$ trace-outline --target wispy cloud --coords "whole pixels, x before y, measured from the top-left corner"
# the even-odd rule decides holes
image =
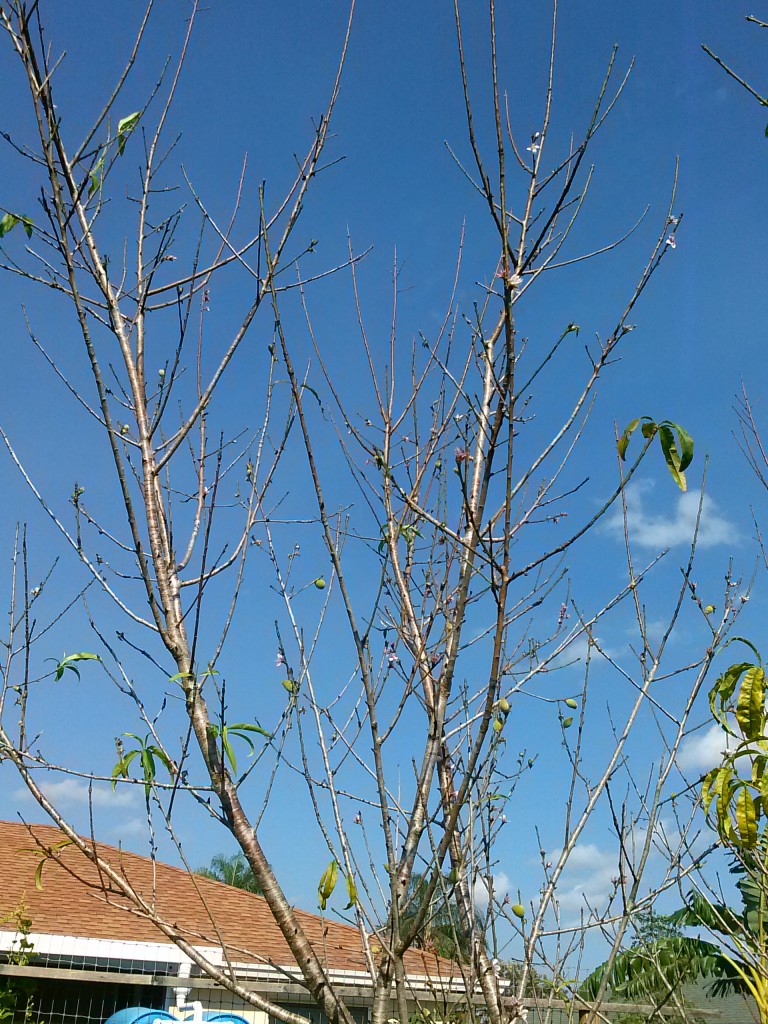
[[[686,738],[681,745],[676,761],[681,770],[685,772],[698,773],[707,771],[722,761],[723,753],[728,747],[728,737],[720,726],[714,723],[706,729],[700,730]]]
[[[119,840],[138,838],[147,838],[148,826],[146,817],[135,816],[137,817],[124,818],[110,830],[110,834],[114,837]]]
[[[611,897],[615,895],[622,871],[619,865],[627,860],[636,864],[641,860],[648,835],[647,828],[635,825],[625,838],[622,850],[617,840],[612,846],[605,847],[593,842],[580,843],[573,850],[564,869],[557,892],[557,898],[561,911],[569,915],[591,908],[598,911],[606,907]],[[660,862],[668,863],[669,850],[677,847],[680,837],[676,823],[671,820],[658,820],[654,825],[652,844],[647,864],[647,872],[653,877]],[[554,862],[560,854],[560,849],[550,851],[549,860]]]
[[[627,511],[631,541],[641,547],[657,550],[684,544],[690,544],[694,535],[699,508],[700,496],[699,492],[686,492],[678,496],[671,511],[649,510],[649,494],[654,488],[653,482],[646,481],[629,487],[626,495]],[[725,518],[712,498],[704,494],[701,509],[701,517],[698,536],[698,547],[705,548],[738,541],[738,532],[735,526]],[[606,522],[606,529],[615,536],[623,539],[624,532],[623,510],[618,506]]]
[[[549,664],[549,669],[554,669],[577,666],[584,666],[590,653],[590,646],[589,641],[585,633],[581,633],[570,642]],[[594,639],[597,646],[591,645],[591,658],[593,663],[601,661],[603,657],[612,658],[618,658],[622,653],[622,649],[618,647],[608,646],[603,638],[595,635]]]
[[[133,786],[130,790],[125,787],[113,791],[109,784],[94,784],[91,790],[84,780],[72,778],[42,782],[39,787],[55,806],[70,807],[87,807],[90,800],[94,807],[121,809],[136,807],[139,801],[138,794]],[[15,796],[21,800],[32,798],[25,786],[16,791]]]
[[[549,664],[550,669],[562,668],[585,663],[587,658],[589,646],[586,636],[582,634],[571,641],[566,648],[557,655]]]
[[[569,912],[580,910],[588,905],[594,907],[603,905],[615,887],[615,877],[619,874],[617,850],[604,850],[595,843],[586,843],[577,845],[570,856],[557,892],[557,899],[562,911]],[[550,854],[549,859],[554,861],[560,853],[556,850]]]
[[[474,888],[474,899],[477,910],[481,914],[485,914],[487,909],[489,900],[488,889],[484,879],[478,878]],[[493,877],[493,888],[495,901],[503,900],[504,896],[509,893],[510,881],[506,873],[502,872],[496,872]]]

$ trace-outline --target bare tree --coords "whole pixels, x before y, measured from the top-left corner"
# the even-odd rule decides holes
[[[675,855],[651,885],[645,877],[688,718],[713,656],[738,611],[728,586],[718,622],[702,606],[691,578],[696,537],[660,636],[651,637],[642,591],[653,565],[636,565],[626,518],[626,486],[656,438],[675,481],[683,487],[693,443],[675,422],[635,421],[617,441],[623,460],[635,428],[642,438],[627,466],[617,457],[616,485],[598,494],[585,470],[589,418],[603,380],[632,331],[637,304],[675,242],[674,187],[641,271],[598,338],[576,350],[580,327],[565,316],[559,337],[534,343],[520,336],[518,317],[556,271],[614,251],[634,228],[585,253],[577,248],[576,226],[592,179],[586,154],[624,88],[614,51],[581,135],[562,146],[552,130],[555,20],[539,129],[519,143],[499,61],[495,4],[489,4],[490,108],[476,109],[458,0],[454,16],[468,138],[467,157],[454,155],[496,237],[476,299],[468,310],[457,304],[461,259],[439,331],[403,344],[398,314],[398,266],[393,272],[393,311],[384,352],[371,338],[358,279],[361,258],[351,243],[345,266],[305,276],[305,256],[315,243],[301,235],[301,214],[317,177],[332,160],[325,153],[349,39],[347,31],[330,97],[291,185],[277,202],[260,186],[258,225],[241,241],[238,216],[247,182],[245,164],[228,222],[219,222],[191,180],[185,180],[194,213],[175,205],[166,132],[199,6],[194,2],[182,51],[141,109],[120,118],[122,92],[153,20],[149,1],[127,64],[90,128],[72,140],[55,101],[60,62],[46,39],[42,4],[18,0],[0,5],[7,42],[25,79],[38,140],[12,144],[40,187],[36,216],[6,210],[2,269],[57,294],[76,323],[91,374],[87,387],[61,367],[30,324],[30,336],[111,457],[117,516],[97,510],[77,483],[67,505],[57,505],[2,433],[12,461],[90,578],[75,603],[88,617],[95,649],[68,655],[47,672],[45,634],[37,618],[46,589],[30,586],[25,537],[17,544],[10,634],[5,649],[0,758],[12,763],[42,808],[115,887],[210,976],[244,999],[288,1022],[297,1017],[248,990],[182,938],[74,828],[46,796],[40,773],[57,770],[145,790],[149,829],[175,830],[179,804],[190,800],[235,838],[298,964],[307,990],[333,1023],[352,1017],[285,895],[279,865],[270,865],[268,807],[277,772],[294,771],[303,781],[330,860],[318,883],[323,908],[342,877],[370,967],[374,1024],[386,1020],[393,991],[402,1022],[410,1011],[404,954],[422,938],[436,900],[449,903],[467,991],[495,1024],[517,1015],[536,963],[550,974],[555,997],[568,990],[588,928],[603,931],[618,950],[631,915],[679,877]],[[531,758],[506,744],[509,733],[525,733],[524,699],[530,693],[556,707],[566,773],[561,846],[553,855],[541,845],[543,889],[531,906],[494,892],[495,842]],[[121,737],[116,761],[94,777],[78,765],[52,764],[27,726],[33,703],[53,680],[95,658],[125,699],[138,725]],[[275,723],[255,719],[258,704],[240,680],[252,667],[227,663],[227,643],[243,624],[243,586],[250,572],[269,595],[287,704]],[[350,275],[373,411],[364,417],[336,379],[324,340],[313,326],[311,282],[332,272]],[[607,906],[588,907],[577,925],[561,919],[557,892],[570,858],[599,810],[616,832],[617,877]],[[607,514],[624,508],[627,581],[599,608],[584,612],[564,560]],[[272,335],[253,406],[259,427],[234,426],[226,388],[260,318]],[[612,742],[586,770],[592,675],[599,660],[624,692],[607,723]],[[207,316],[212,284],[235,274],[245,303],[226,341],[212,337]],[[634,610],[637,638],[631,667],[600,644],[600,622],[624,602]],[[668,640],[689,608],[709,633],[701,655],[687,665],[669,664]],[[640,721],[657,729],[658,756],[641,781],[628,765],[631,738]],[[552,679],[578,640],[585,649],[583,686],[575,695],[553,691]],[[494,960],[511,935],[520,936],[523,965],[512,992]],[[298,524],[328,568],[312,579],[299,580]],[[655,682],[684,677],[686,693],[660,697]],[[322,611],[311,618],[299,598],[308,589],[322,595]],[[142,171],[120,199],[128,154]],[[124,621],[115,644],[103,623],[117,611]],[[551,384],[558,367],[570,380],[564,399]],[[300,511],[287,514],[287,491],[302,495]],[[335,680],[319,669],[334,650]],[[155,706],[168,687],[182,700]],[[411,762],[397,768],[406,736]],[[493,142],[487,155],[480,140],[489,126]],[[305,316],[299,329],[291,303]]]

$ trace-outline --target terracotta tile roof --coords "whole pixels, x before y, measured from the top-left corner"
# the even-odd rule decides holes
[[[41,858],[35,851],[36,842],[49,849],[62,840],[62,833],[56,827],[0,821],[0,930],[13,930],[14,923],[1,921],[23,902],[35,933],[153,943],[169,941],[151,922],[127,910],[127,901],[116,893],[104,893],[97,868],[74,846],[64,847],[42,869],[42,891],[35,886],[35,873]],[[292,966],[296,963],[263,898],[202,877],[105,844],[96,844],[99,854],[148,901],[154,901],[162,917],[194,945],[221,947],[223,938],[232,961]],[[345,971],[366,971],[358,929],[297,909],[300,924],[329,969]],[[406,954],[406,970],[410,976],[451,977],[456,965],[415,949]]]

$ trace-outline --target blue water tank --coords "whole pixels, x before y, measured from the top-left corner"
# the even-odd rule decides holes
[[[203,1019],[208,1022],[215,1022],[215,1024],[248,1024],[248,1021],[242,1016],[230,1011],[205,1011],[203,1014]]]
[[[164,1010],[156,1009],[140,1006],[127,1008],[117,1011],[106,1020],[103,1024],[153,1024],[154,1020],[169,1021],[179,1021],[173,1015]]]

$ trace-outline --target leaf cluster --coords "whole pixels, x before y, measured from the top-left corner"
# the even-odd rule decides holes
[[[702,805],[722,840],[738,850],[753,850],[758,844],[760,831],[768,821],[768,742],[766,738],[767,715],[766,710],[766,675],[758,656],[757,662],[740,662],[732,665],[721,674],[710,691],[709,702],[713,716],[727,735],[736,739],[736,748],[727,752],[721,764],[710,770],[704,778],[702,785]]]
[[[673,479],[682,492],[687,490],[685,471],[693,461],[694,445],[693,439],[680,424],[667,420],[657,423],[649,416],[642,416],[630,421],[617,442],[619,456],[624,462],[631,436],[639,426],[643,437],[649,442],[657,435],[668,470]]]

